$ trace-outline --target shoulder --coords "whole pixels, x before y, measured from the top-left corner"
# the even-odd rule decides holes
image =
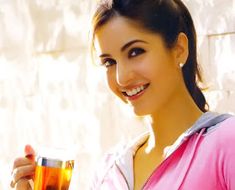
[[[94,173],[93,173],[90,186],[90,190],[92,190],[99,189],[101,185],[102,184],[105,177],[110,170],[114,164],[118,153],[121,145],[119,145],[114,148],[113,148],[104,154],[99,160],[99,161],[95,167]]]
[[[99,168],[99,172],[101,171],[105,173],[105,171],[109,170],[110,166],[111,168],[113,164],[121,157],[125,156],[127,147],[127,144],[123,142],[118,143],[116,146],[115,146],[110,149],[105,153],[100,162],[98,168]]]
[[[130,157],[134,156],[135,153],[139,146],[140,146],[148,139],[149,133],[148,131],[139,135],[133,139],[129,142],[121,142],[107,152],[104,157],[104,162],[106,166],[111,164],[111,165],[115,163],[115,162],[119,162],[120,160],[124,160]],[[110,164],[107,164],[108,163]]]
[[[222,167],[219,168],[222,168],[221,173],[226,184],[229,190],[230,189],[234,189],[235,187],[235,180],[234,182],[235,176],[235,150],[234,146],[235,142],[235,118],[234,116],[229,118],[222,122],[218,128],[214,133],[217,138],[214,138],[218,141],[214,141],[216,146],[215,149],[216,149],[216,153],[218,156],[218,165]]]
[[[95,174],[92,181],[92,187],[96,187],[100,186],[103,182],[105,178],[115,177],[117,176],[113,176],[115,172],[111,172],[115,170],[117,164],[122,170],[122,171],[125,175],[129,175],[131,169],[132,170],[133,163],[132,162],[133,156],[135,152],[137,146],[146,138],[147,138],[148,133],[146,132],[135,138],[129,142],[121,142],[119,143],[108,151],[104,155],[96,169]],[[90,188],[93,189],[97,189],[95,188]]]
[[[205,184],[213,181],[213,185],[215,183],[219,185],[220,184],[225,187],[228,187],[228,189],[235,189],[235,150],[234,146],[235,142],[235,116],[230,116],[230,117],[220,122],[215,125],[211,125],[210,130],[202,135],[197,147],[197,151],[193,159],[194,159],[193,170],[194,175],[197,171],[198,173],[202,172],[202,175],[210,176],[210,179],[204,181]],[[195,134],[197,138],[200,135]]]
[[[96,189],[101,186],[104,182],[105,178],[107,178],[108,175],[110,178],[110,171],[113,171],[115,165],[118,160],[125,158],[127,146],[128,145],[122,142],[120,143],[108,150],[103,156],[98,163],[94,172],[95,172],[92,179],[91,184],[91,188],[89,189]]]

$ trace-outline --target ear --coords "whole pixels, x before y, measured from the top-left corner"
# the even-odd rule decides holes
[[[174,47],[175,53],[175,57],[177,66],[179,66],[180,63],[185,64],[187,60],[189,52],[188,45],[188,38],[185,33],[181,33],[183,32],[179,33],[176,43]]]

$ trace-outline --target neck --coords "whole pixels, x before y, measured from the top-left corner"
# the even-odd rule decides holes
[[[176,96],[169,102],[164,107],[161,111],[158,111],[151,115],[152,123],[152,135],[151,135],[149,140],[155,142],[154,150],[155,149],[159,150],[163,153],[164,148],[174,143],[177,138],[186,130],[194,124],[195,122],[203,113],[197,106],[194,102],[191,97],[188,93],[185,93],[185,96],[179,95],[181,96]]]

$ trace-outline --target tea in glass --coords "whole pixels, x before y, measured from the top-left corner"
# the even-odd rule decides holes
[[[34,182],[34,190],[68,190],[69,188],[70,183],[74,166],[74,160],[62,160],[38,156],[36,163],[36,168]]]

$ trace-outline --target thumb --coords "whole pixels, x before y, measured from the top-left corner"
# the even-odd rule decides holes
[[[26,157],[30,159],[34,160],[35,156],[35,151],[32,147],[31,145],[26,145],[24,150],[25,154],[25,158]]]

